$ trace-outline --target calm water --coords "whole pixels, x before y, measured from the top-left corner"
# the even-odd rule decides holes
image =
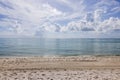
[[[22,39],[8,38],[0,38],[0,56],[35,56],[52,55],[64,55],[62,56],[69,55],[120,55],[120,39],[36,39],[38,38],[34,39],[30,39],[32,38],[27,39],[21,38]]]

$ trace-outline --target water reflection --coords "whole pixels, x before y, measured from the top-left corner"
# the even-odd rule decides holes
[[[20,55],[18,56],[29,55],[37,55],[35,56],[40,55],[83,55],[81,54],[87,55],[100,54],[102,55],[107,54],[105,55],[110,54],[120,54],[120,39],[44,39],[32,38],[28,39],[24,38],[18,39],[6,38],[2,39],[4,38],[0,39],[0,55],[4,56],[5,55],[9,55],[7,56],[12,55],[16,56]]]

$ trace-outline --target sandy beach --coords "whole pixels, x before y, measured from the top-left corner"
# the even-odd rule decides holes
[[[0,60],[0,80],[120,80],[120,56],[68,56],[64,57],[52,56],[44,56],[42,57],[1,57]]]

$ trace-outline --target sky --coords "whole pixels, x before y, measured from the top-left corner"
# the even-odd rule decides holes
[[[55,38],[120,38],[120,0],[0,0],[0,37],[26,37]]]

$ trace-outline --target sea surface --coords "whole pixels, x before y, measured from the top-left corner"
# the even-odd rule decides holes
[[[53,55],[64,56],[68,56],[85,55],[120,55],[120,38],[114,39],[116,38],[105,38],[101,39],[95,38],[91,39],[93,38],[77,39],[48,39],[32,38],[0,38],[0,57],[3,56],[43,56],[47,55],[49,56]]]

